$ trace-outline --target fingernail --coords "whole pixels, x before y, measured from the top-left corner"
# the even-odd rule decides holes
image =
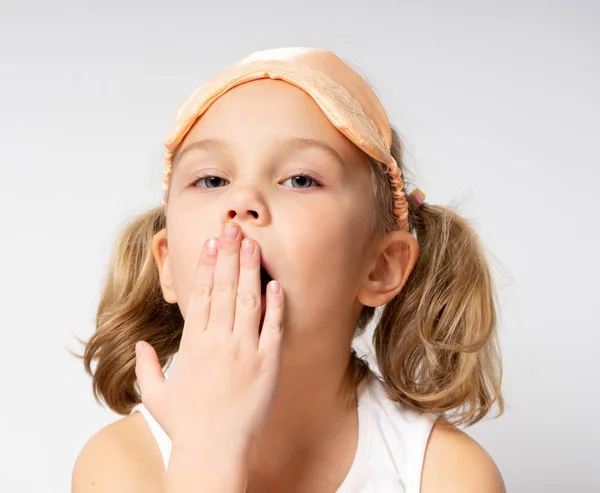
[[[213,237],[212,237],[207,240],[207,242],[206,247],[208,252],[212,254],[216,253],[218,248],[218,239]]]
[[[236,239],[238,235],[239,229],[239,228],[236,223],[227,223],[224,230],[224,237],[228,239]]]
[[[140,342],[137,342],[135,346],[135,351],[136,357],[140,357],[142,349],[142,346]]]
[[[268,288],[270,292],[274,294],[278,294],[280,290],[280,283],[277,281],[272,281],[268,284]]]
[[[255,247],[254,242],[247,238],[242,241],[242,250],[243,254],[247,255],[251,255],[255,252]]]

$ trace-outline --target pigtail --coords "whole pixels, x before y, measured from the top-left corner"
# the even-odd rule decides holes
[[[496,403],[498,410],[496,416],[503,414],[504,402],[501,392],[502,368],[496,330],[497,318],[492,278],[482,246],[475,231],[468,221],[451,208],[425,203],[419,208],[409,201],[409,228],[419,242],[420,250],[416,264],[405,285],[398,295],[385,305],[380,319],[373,332],[373,342],[377,363],[390,398],[407,403],[414,408],[446,416],[452,422],[469,426],[482,419]],[[394,130],[392,152],[397,162],[402,164],[400,138]],[[359,328],[372,318],[373,308],[365,307],[360,319]],[[389,219],[390,203],[386,202],[380,205],[389,212],[383,215],[384,220]],[[389,220],[384,229],[390,230]]]
[[[472,425],[486,415],[495,402],[503,408],[500,387],[501,366],[496,339],[496,314],[490,273],[482,249],[475,232],[465,219],[449,209],[439,206],[424,204],[421,208],[410,211],[412,225],[420,245],[419,258],[406,284],[399,294],[386,305],[373,337],[377,363],[390,393],[398,400],[402,400],[429,412],[442,413],[461,408],[454,416],[456,423]]]
[[[156,350],[160,363],[164,367],[178,350],[184,321],[177,304],[169,304],[163,298],[158,270],[151,251],[151,245],[154,234],[164,228],[166,223],[164,207],[160,206],[136,217],[125,227],[118,238],[96,316],[96,331],[85,344],[84,356],[74,355],[83,359],[86,372],[92,376],[94,396],[99,403],[101,397],[114,412],[124,415],[129,414],[133,406],[142,400],[136,387],[135,362],[135,343],[139,340],[148,341]],[[94,372],[91,367],[94,360],[98,361]]]

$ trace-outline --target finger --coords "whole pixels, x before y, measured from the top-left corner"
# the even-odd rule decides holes
[[[158,357],[152,345],[144,341],[139,341],[136,345],[136,355],[135,372],[140,390],[143,403],[148,403],[150,408],[162,389],[162,385],[165,379]]]
[[[283,323],[285,299],[283,289],[278,281],[270,281],[267,286],[266,293],[267,307],[261,331],[258,350],[266,357],[272,357],[279,360],[281,356],[281,347],[283,336]],[[279,292],[274,294],[272,290],[279,285]]]
[[[223,227],[219,239],[218,254],[215,267],[209,317],[207,331],[218,331],[231,332],[233,328],[239,271],[240,228],[235,222],[228,222]]]
[[[192,343],[195,334],[199,334],[205,331],[208,323],[214,274],[218,251],[218,239],[213,237],[206,240],[204,245],[193,277],[185,315],[185,320],[184,327],[180,344],[184,347],[188,344]]]
[[[245,238],[242,243],[240,259],[240,268],[237,293],[233,332],[235,336],[239,339],[241,344],[256,350],[258,345],[258,336],[261,313],[261,292],[260,269],[260,251],[259,246],[252,238]]]

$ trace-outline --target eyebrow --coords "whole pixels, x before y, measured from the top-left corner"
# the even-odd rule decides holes
[[[329,155],[343,167],[347,166],[344,161],[336,150],[326,143],[315,139],[298,137],[291,137],[281,140],[278,144],[277,152],[282,153],[307,148],[316,148],[320,149]],[[226,141],[219,139],[204,139],[196,142],[189,145],[180,152],[176,157],[176,163],[180,161],[185,154],[194,149],[203,149],[207,150],[214,149],[227,152],[231,149]]]

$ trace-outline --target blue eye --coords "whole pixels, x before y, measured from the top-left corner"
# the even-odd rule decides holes
[[[320,187],[321,183],[317,180],[308,174],[303,173],[301,174],[295,175],[284,181],[292,180],[295,178],[300,178],[300,180],[295,182],[300,184],[300,186],[298,187],[292,187],[295,188],[299,188],[303,189],[312,188],[309,186],[304,186],[308,183],[315,183],[316,187]]]
[[[192,183],[194,186],[202,182],[207,183],[211,183],[209,184],[213,186],[199,187],[197,188],[219,188],[219,187],[215,182],[219,183],[218,182],[218,180],[226,181],[228,181],[220,177],[213,175],[204,175],[194,180]]]
[[[200,188],[211,189],[216,188],[220,188],[219,183],[227,180],[215,175],[203,175],[193,180],[191,185]],[[317,187],[322,186],[320,182],[309,174],[301,173],[291,177],[283,182],[284,183],[290,180],[299,179],[294,182],[300,186],[292,186],[292,188],[306,189],[311,188],[311,184]],[[206,186],[197,186],[200,183],[204,183]]]

